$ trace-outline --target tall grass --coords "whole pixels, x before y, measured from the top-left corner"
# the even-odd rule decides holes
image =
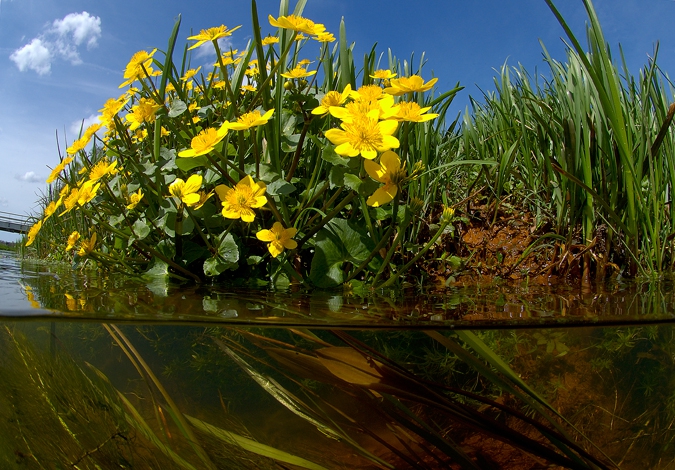
[[[467,110],[453,150],[456,159],[492,161],[495,165],[482,167],[479,179],[489,187],[489,199],[495,203],[495,218],[500,203],[515,193],[526,194],[525,204],[534,211],[544,206],[554,223],[551,230],[567,239],[560,249],[569,250],[575,245],[588,248],[583,259],[584,277],[587,281],[593,265],[601,278],[609,265],[618,267],[629,274],[662,272],[671,268],[674,261],[672,235],[675,231],[671,198],[675,164],[675,150],[671,125],[674,110],[672,83],[657,65],[658,48],[649,62],[636,77],[630,74],[621,53],[618,61],[612,57],[591,1],[583,0],[590,22],[587,30],[588,46],[584,49],[551,1],[545,0],[569,37],[569,43],[565,62],[553,59],[542,44],[545,60],[549,68],[547,76],[533,77],[522,67],[502,67],[495,81],[495,92],[485,94],[483,104],[473,99],[471,112]]]

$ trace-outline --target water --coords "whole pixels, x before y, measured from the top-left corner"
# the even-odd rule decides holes
[[[223,286],[175,286],[158,279],[144,281],[19,261],[10,253],[0,253],[0,421],[0,468],[366,468],[548,468],[546,461],[558,468],[673,468],[675,459],[675,331],[673,327],[673,282],[667,279],[646,283],[616,282],[585,292],[570,287],[510,286],[426,287],[424,292],[372,293],[347,290],[309,293],[298,289],[246,289]]]

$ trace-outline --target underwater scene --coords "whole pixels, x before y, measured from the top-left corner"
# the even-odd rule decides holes
[[[673,282],[666,279],[643,283],[617,281],[582,292],[581,288],[528,285],[456,286],[404,291],[399,294],[355,291],[306,292],[288,287],[275,290],[218,286],[176,287],[162,280],[136,280],[21,260],[12,252],[0,255],[0,324],[0,468],[285,468],[289,469],[470,468],[672,468],[675,413],[675,348],[673,340]]]

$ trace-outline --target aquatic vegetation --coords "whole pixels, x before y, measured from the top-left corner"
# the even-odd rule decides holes
[[[43,200],[49,209],[31,230],[31,245],[37,237],[45,254],[54,250],[52,244],[68,247],[59,255],[78,264],[86,263],[139,275],[147,271],[200,281],[218,276],[293,281],[321,287],[336,287],[346,280],[377,284],[402,275],[410,265],[402,262],[423,254],[430,246],[404,247],[426,215],[442,210],[435,196],[414,183],[434,173],[431,155],[441,140],[445,111],[459,88],[433,98],[434,78],[424,80],[422,69],[413,70],[390,55],[386,69],[375,63],[375,49],[367,57],[368,65],[358,78],[343,23],[337,41],[322,25],[302,16],[302,4],[291,14],[268,18],[270,26],[277,28],[274,41],[262,39],[256,4],[252,2],[252,40],[243,51],[220,51],[219,39],[237,34],[239,27],[214,26],[188,38],[182,63],[175,62],[174,51],[180,41],[180,20],[176,23],[166,50],[137,51],[124,69],[123,94],[104,103],[98,123],[82,132],[50,175],[51,188]],[[210,71],[197,67],[189,69],[192,50],[213,49],[215,63]],[[83,237],[68,239],[75,230]],[[282,13],[288,9],[288,2],[282,1]]]

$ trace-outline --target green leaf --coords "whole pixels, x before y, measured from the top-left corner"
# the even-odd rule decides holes
[[[178,99],[171,102],[169,109],[168,116],[171,118],[177,117],[183,113],[188,109],[186,103]]]
[[[188,240],[183,241],[183,260],[186,265],[188,265],[201,258],[205,258],[209,257],[210,253],[208,249],[203,246],[199,245]]]
[[[349,173],[345,174],[343,179],[344,181],[345,186],[353,190],[358,192],[360,187],[361,186],[363,182],[358,176],[353,174]]]
[[[323,150],[321,156],[323,160],[334,165],[342,166],[347,167],[349,163],[349,157],[343,157],[337,154],[332,146],[326,146]]]
[[[235,266],[239,259],[239,248],[232,234],[228,233],[225,237],[220,243],[218,249],[218,255],[222,257],[224,261],[235,264]]]
[[[344,186],[344,177],[348,169],[344,167],[338,166],[333,166],[329,174],[330,189],[332,189],[335,187],[340,187]]]
[[[272,196],[276,196],[277,195],[281,196],[286,195],[293,193],[296,189],[296,187],[282,179],[279,179],[267,185],[267,193]]]
[[[367,258],[374,246],[373,242],[368,236],[364,229],[353,225],[346,220],[337,218],[332,220],[322,229],[317,234],[315,240],[315,253],[311,263],[310,273],[309,277],[312,283],[318,287],[327,288],[339,286],[344,280],[343,264],[347,261],[357,265]]]
[[[209,164],[208,158],[203,155],[198,157],[178,158],[176,160],[176,166],[181,170],[185,172],[198,167],[205,166]]]
[[[139,218],[133,225],[133,232],[137,239],[142,240],[148,236],[151,230],[150,226],[144,218]]]
[[[124,214],[120,214],[118,215],[114,215],[109,217],[109,224],[114,227],[115,227],[122,222],[125,218]]]
[[[213,277],[218,275],[230,268],[232,264],[226,262],[216,255],[204,261],[203,269],[204,273],[207,277]]]

